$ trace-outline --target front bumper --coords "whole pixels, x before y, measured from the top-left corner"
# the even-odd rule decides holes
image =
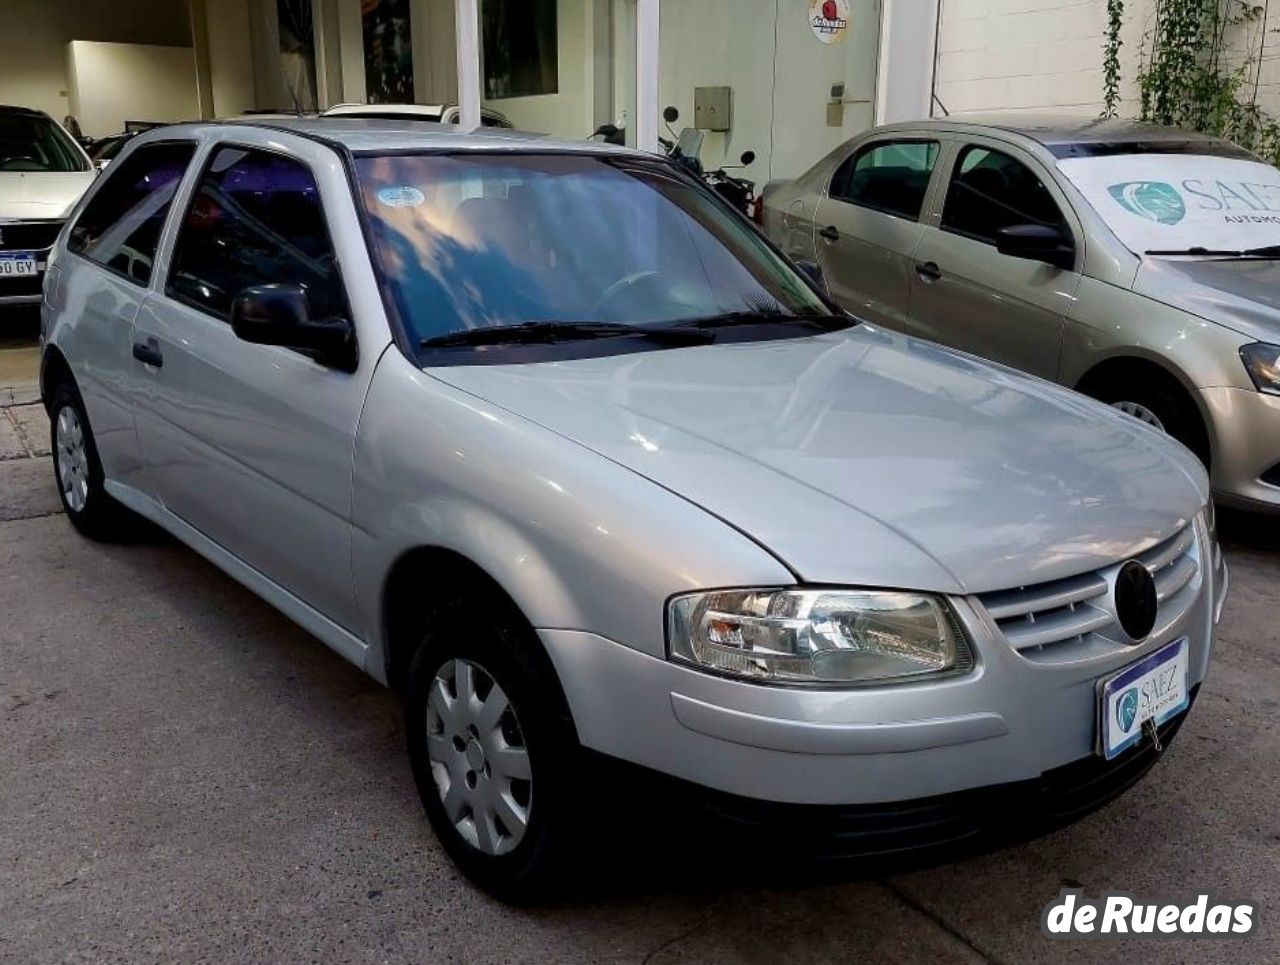
[[[1093,759],[1097,738],[1097,683],[1175,639],[1189,638],[1189,686],[1198,686],[1206,677],[1216,622],[1226,588],[1226,570],[1215,547],[1194,603],[1140,646],[1063,665],[1041,666],[1018,654],[1004,641],[976,600],[956,600],[958,614],[979,654],[976,668],[963,677],[933,682],[853,689],[807,689],[757,685],[707,674],[582,631],[548,629],[538,631],[559,675],[582,743],[593,750],[713,790],[756,801],[817,805],[865,805],[916,800],[982,788],[1038,781],[1061,767]]]
[[[1211,480],[1215,494],[1220,502],[1240,508],[1275,512],[1280,511],[1280,398],[1250,389],[1221,387],[1199,389],[1209,414],[1214,438],[1212,475]]]

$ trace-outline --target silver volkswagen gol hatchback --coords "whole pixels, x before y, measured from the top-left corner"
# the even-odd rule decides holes
[[[864,318],[1074,387],[1175,436],[1208,465],[1218,501],[1247,509],[1280,511],[1280,171],[1230,142],[1171,128],[1093,118],[990,115],[913,122],[876,128],[841,146],[795,181],[766,186],[762,210],[767,231],[794,260],[819,264],[831,294],[840,304]]]
[[[1201,465],[1163,435],[1082,395],[844,316],[720,198],[662,159],[605,146],[331,119],[170,127],[136,137],[79,208],[59,242],[45,293],[42,386],[52,425],[56,479],[72,524],[104,537],[147,518],[175,535],[405,698],[409,752],[425,811],[445,848],[472,879],[505,898],[528,897],[571,863],[586,807],[582,761],[606,756],[743,815],[789,815],[789,827],[823,832],[831,854],[899,853],[1055,826],[1105,802],[1141,777],[1182,722],[1205,676],[1226,584]]]

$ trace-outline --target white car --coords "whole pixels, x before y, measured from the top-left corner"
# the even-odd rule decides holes
[[[96,171],[84,150],[57,122],[43,112],[17,107],[0,106],[0,304],[38,303],[48,255],[69,212],[93,180]]]
[[[461,108],[455,105],[377,104],[345,103],[333,107],[321,113],[322,117],[338,116],[342,117],[381,120],[411,120],[447,124],[460,124]],[[514,126],[504,115],[491,109],[481,108],[481,126],[510,129]]]

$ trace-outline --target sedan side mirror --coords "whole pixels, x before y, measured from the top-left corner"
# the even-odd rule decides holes
[[[825,291],[826,287],[825,279],[822,267],[817,262],[811,261],[796,261],[796,267],[814,283],[820,288]]]
[[[1011,257],[1037,261],[1065,270],[1074,268],[1075,252],[1071,236],[1059,228],[1038,224],[1021,224],[999,229],[996,234],[996,247],[999,252]]]
[[[312,317],[306,291],[302,286],[293,284],[269,284],[244,288],[232,302],[230,322],[237,337],[249,343],[281,346],[300,352],[322,364],[350,372],[355,370],[358,359],[357,345],[354,328],[349,320],[337,317],[318,319]]]

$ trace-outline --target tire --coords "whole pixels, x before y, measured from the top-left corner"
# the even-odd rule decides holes
[[[498,899],[521,904],[557,894],[579,858],[577,784],[581,750],[557,680],[522,621],[505,607],[484,599],[454,608],[438,620],[417,651],[409,672],[405,709],[408,750],[418,792],[432,827],[449,856],[468,878]]]
[[[1110,380],[1088,394],[1115,407],[1168,434],[1192,451],[1208,469],[1210,462],[1210,445],[1204,422],[1194,401],[1180,386],[1140,377],[1130,380]]]
[[[72,525],[84,536],[101,541],[117,541],[133,534],[141,521],[109,496],[105,490],[103,470],[82,398],[73,382],[64,379],[54,391],[49,408],[53,470],[63,508]]]

